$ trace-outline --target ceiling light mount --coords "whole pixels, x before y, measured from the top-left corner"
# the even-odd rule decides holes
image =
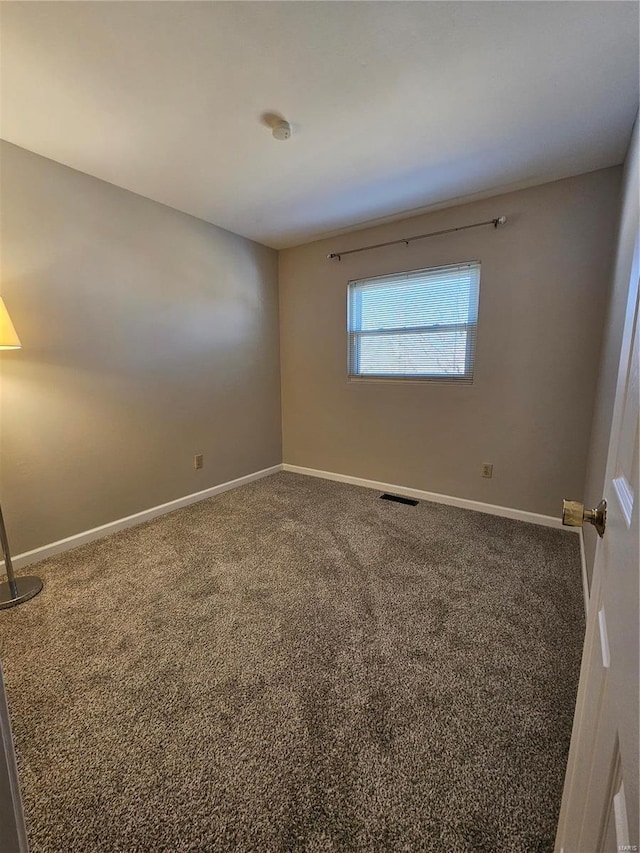
[[[292,131],[290,123],[283,119],[281,119],[274,123],[272,129],[272,133],[275,139],[282,141],[287,140],[291,137]]]

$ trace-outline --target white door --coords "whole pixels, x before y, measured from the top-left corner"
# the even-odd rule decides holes
[[[8,708],[7,704],[1,662],[0,664],[0,850],[4,853],[28,853],[26,830],[24,822],[21,797]]]
[[[573,731],[556,843],[556,853],[620,853],[639,850],[638,730],[639,726],[638,686],[640,538],[639,523],[640,488],[639,477],[639,414],[640,332],[638,314],[639,245],[636,241],[628,299],[607,465],[604,497],[609,508],[605,536],[598,542],[589,605],[584,649]]]

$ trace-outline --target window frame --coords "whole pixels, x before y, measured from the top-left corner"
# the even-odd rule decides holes
[[[478,259],[428,267],[424,267],[369,277],[348,280],[346,298],[346,315],[347,381],[356,383],[369,382],[381,383],[454,384],[472,385],[474,381],[475,360],[477,349],[478,321],[480,302],[480,291],[482,264]],[[474,323],[455,323],[393,328],[363,331],[350,331],[351,321],[351,288],[363,281],[372,282],[404,276],[410,276],[428,272],[464,267],[478,267],[476,318]],[[410,374],[363,374],[352,371],[352,351],[354,356],[354,363],[359,369],[360,353],[360,338],[366,336],[390,334],[409,334],[418,332],[434,332],[455,327],[466,329],[465,358],[465,371],[461,374],[434,374],[430,375]],[[469,291],[470,301],[473,297],[473,291]],[[351,345],[351,338],[357,343]]]

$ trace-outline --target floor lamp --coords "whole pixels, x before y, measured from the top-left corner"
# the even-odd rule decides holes
[[[14,574],[2,511],[0,506],[0,545],[4,559],[7,580],[0,584],[0,609],[12,607],[33,597],[41,591],[43,585],[41,579],[35,576],[25,576],[16,578]],[[0,296],[0,350],[20,349],[21,344],[3,301]]]

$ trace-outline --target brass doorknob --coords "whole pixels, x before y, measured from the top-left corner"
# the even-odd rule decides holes
[[[606,500],[602,500],[595,509],[589,510],[584,510],[584,504],[580,502],[564,499],[563,501],[562,524],[566,526],[582,527],[585,521],[591,523],[596,529],[599,536],[603,537],[606,528],[607,508]]]

